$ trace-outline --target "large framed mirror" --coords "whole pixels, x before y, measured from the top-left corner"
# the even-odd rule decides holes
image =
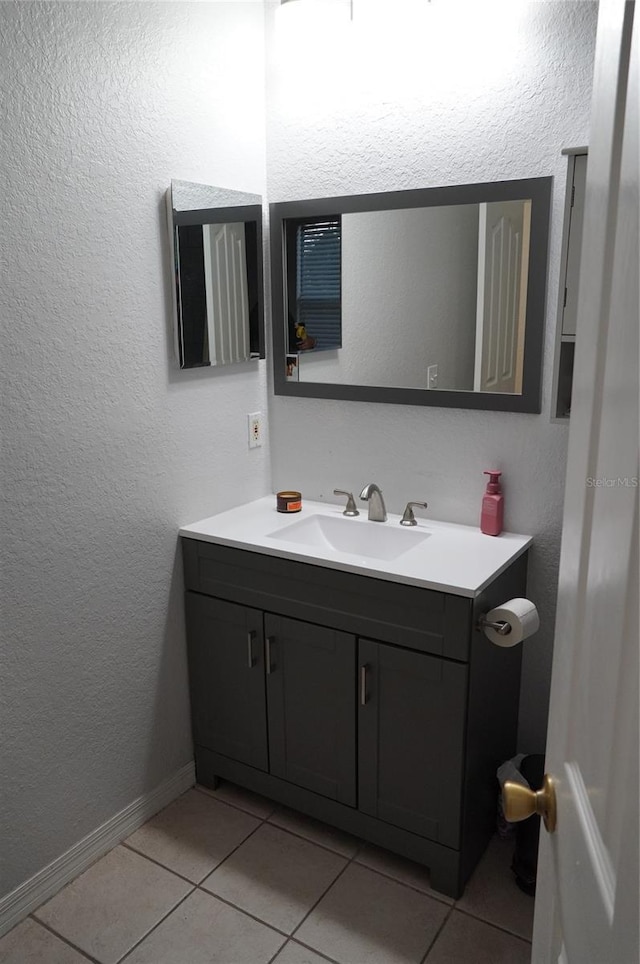
[[[539,413],[551,189],[552,178],[547,177],[416,190],[277,203],[270,206],[275,394],[282,395]]]
[[[262,200],[260,196],[218,187],[173,179],[166,196],[170,242],[176,359],[182,369],[236,364],[265,357],[264,344],[262,254]]]

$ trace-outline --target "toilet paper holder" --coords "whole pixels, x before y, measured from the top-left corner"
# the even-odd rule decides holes
[[[484,631],[485,628],[490,628],[496,631],[500,636],[505,636],[512,632],[512,627],[510,623],[504,620],[492,621],[487,619],[487,614],[482,614],[479,618],[476,624],[476,628],[480,631]]]
[[[484,612],[477,619],[476,628],[480,631],[496,646],[509,648],[517,645],[534,634],[539,628],[540,624],[539,615],[535,604],[528,599],[520,597],[506,601],[501,605]]]

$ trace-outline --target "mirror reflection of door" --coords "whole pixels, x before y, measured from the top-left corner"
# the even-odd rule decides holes
[[[245,234],[245,223],[231,223],[195,225],[182,225],[177,228],[179,303],[182,328],[183,356],[187,367],[195,365],[221,365],[244,361],[251,357],[249,321],[249,304]]]
[[[476,332],[476,355],[474,391],[521,393],[523,369],[531,209],[531,201],[482,202],[479,207],[478,290]]]
[[[249,333],[249,308],[245,246],[245,227],[243,223],[209,224],[203,226],[204,242],[204,263],[210,360],[212,365],[222,365],[247,360],[251,357]]]

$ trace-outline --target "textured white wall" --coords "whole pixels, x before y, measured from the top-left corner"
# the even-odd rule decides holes
[[[534,642],[525,644],[519,744],[526,752],[543,749],[546,724],[567,440],[566,427],[549,423],[553,350],[566,161],[559,153],[564,146],[588,143],[589,109],[597,4],[588,2],[463,3],[436,0],[431,4],[355,2],[353,24],[333,36],[329,69],[322,77],[296,72],[309,43],[326,50],[316,29],[312,38],[291,42],[276,34],[276,8],[269,5],[267,65],[267,187],[270,201],[547,175],[554,175],[542,414],[538,416],[274,397],[270,406],[274,486],[301,489],[306,497],[331,500],[334,486],[356,490],[372,478],[382,486],[389,508],[399,513],[408,499],[427,499],[431,517],[477,525],[484,486],[483,468],[503,469],[507,528],[536,536],[530,559],[529,592],[540,608],[542,627]]]
[[[156,785],[191,759],[182,608],[182,579],[175,538],[178,526],[266,493],[271,485],[267,448],[248,451],[246,414],[266,407],[265,361],[219,371],[179,372],[173,368],[163,197],[172,177],[262,193],[264,176],[263,3],[4,3],[0,4],[1,249],[0,310],[3,326],[2,710],[0,752],[0,895],[9,891],[138,796]]]

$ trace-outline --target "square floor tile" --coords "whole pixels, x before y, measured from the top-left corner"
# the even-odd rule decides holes
[[[272,964],[327,964],[328,959],[307,948],[306,948],[294,941],[289,941],[283,949],[274,960]]]
[[[531,957],[531,945],[523,940],[476,919],[454,910],[444,926],[426,960],[426,964],[505,964],[529,964]]]
[[[530,941],[532,935],[534,908],[534,899],[520,891],[516,885],[514,876],[510,868],[514,850],[514,840],[503,839],[494,837],[468,883],[464,893],[455,906],[461,910],[502,927]]]
[[[123,964],[267,964],[285,940],[282,935],[209,895],[197,889],[171,914],[128,956]]]
[[[356,862],[395,879],[402,883],[428,894],[448,904],[453,904],[453,899],[431,888],[428,868],[388,851],[366,843],[357,854]]]
[[[449,911],[446,905],[357,864],[351,864],[331,888],[295,934],[297,938],[343,964],[362,962],[369,964],[419,964]]]
[[[35,912],[35,916],[73,943],[105,964],[113,964],[189,893],[191,885],[175,875],[122,846],[118,846],[101,859]]]
[[[205,889],[219,896],[273,926],[290,933],[346,865],[345,859],[298,837],[264,823],[237,851],[206,879],[202,885]]]
[[[194,790],[190,790],[154,817],[127,839],[126,843],[141,853],[152,858],[168,868],[196,883],[206,876],[254,830],[260,825],[260,820],[237,809]]]
[[[360,845],[360,840],[339,830],[335,829],[324,823],[294,810],[283,807],[279,807],[273,815],[269,818],[269,822],[347,857],[351,857],[357,852]]]
[[[273,813],[277,806],[275,802],[236,785],[223,781],[217,790],[197,785],[198,790],[217,799],[237,807],[261,819],[265,819]]]
[[[34,920],[27,918],[15,927],[0,940],[0,964],[87,964],[88,959]]]

